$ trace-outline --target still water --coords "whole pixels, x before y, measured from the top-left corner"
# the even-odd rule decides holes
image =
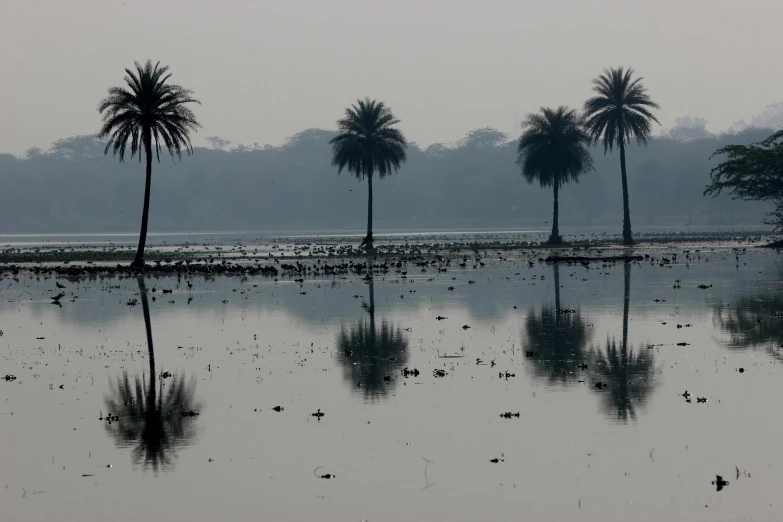
[[[367,277],[363,274],[296,280],[250,277],[44,279],[24,274],[0,279],[0,359],[6,380],[0,380],[0,511],[2,520],[483,520],[779,520],[783,515],[783,421],[779,398],[783,396],[783,266],[775,252],[704,247],[696,250],[642,249],[651,259],[634,263],[546,264],[543,251],[483,251],[480,266],[471,250],[457,255],[445,271],[409,263]],[[716,475],[729,482],[718,490]],[[61,292],[60,307],[50,301]]]

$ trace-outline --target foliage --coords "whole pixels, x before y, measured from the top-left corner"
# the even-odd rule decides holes
[[[404,135],[394,126],[399,123],[385,103],[366,98],[346,109],[344,118],[337,121],[339,134],[330,141],[333,152],[332,164],[338,167],[338,173],[345,169],[360,179],[372,177],[376,172],[381,179],[397,171],[406,159],[406,141]]]
[[[331,147],[282,147],[239,153],[196,147],[199,162],[160,162],[151,197],[155,231],[213,231],[261,229],[269,231],[356,230],[356,209],[366,198],[364,191],[357,190],[354,176],[332,177]],[[384,213],[378,225],[386,230],[535,227],[551,217],[552,200],[541,196],[538,187],[520,187],[516,141],[491,149],[439,148],[438,155],[406,149],[408,159],[398,175],[385,178],[383,190],[375,192],[377,206],[395,211]],[[68,160],[55,157],[50,150],[29,160],[0,153],[0,229],[5,233],[127,232],[137,228],[142,209],[138,202],[144,191],[137,178],[145,169],[134,161],[120,163],[103,154],[105,142],[97,143],[101,155],[82,155],[74,144],[74,153]],[[630,192],[644,195],[645,202],[635,208],[642,217],[653,207],[656,225],[675,227],[685,223],[689,200],[693,199],[693,224],[700,225],[728,223],[754,226],[768,209],[766,203],[735,200],[725,193],[714,199],[701,196],[712,169],[719,161],[707,159],[718,148],[733,143],[746,144],[766,138],[773,130],[752,129],[736,135],[717,135],[709,139],[683,143],[656,137],[628,158]],[[609,226],[622,215],[621,184],[616,182],[616,159],[591,147],[595,171],[580,178],[579,189],[561,192],[560,216],[579,226],[589,215],[594,226]]]
[[[508,135],[505,133],[491,127],[486,127],[472,130],[467,133],[466,137],[461,140],[461,146],[468,148],[476,148],[483,149],[501,146],[508,141]]]
[[[160,148],[165,147],[173,158],[175,153],[180,159],[183,147],[189,155],[193,150],[189,134],[200,126],[192,112],[185,104],[199,102],[190,96],[193,92],[180,86],[166,83],[170,76],[167,65],[161,68],[159,62],[153,65],[149,59],[144,66],[135,61],[136,72],[126,69],[125,81],[129,89],[110,87],[108,96],[101,101],[98,110],[103,116],[103,124],[97,138],[108,138],[104,154],[112,150],[122,163],[129,141],[131,157],[138,155],[140,163],[143,149],[146,159],[145,192],[137,253],[131,265],[137,267],[142,267],[147,234],[150,203],[153,141],[156,158],[160,162]]]
[[[154,141],[156,155],[159,161],[159,153],[162,145],[173,155],[180,157],[183,149],[192,154],[192,147],[188,133],[200,127],[193,113],[185,104],[200,102],[192,97],[193,92],[180,86],[166,83],[171,75],[168,71],[168,66],[160,67],[159,62],[153,65],[149,59],[144,66],[135,61],[136,72],[125,69],[127,75],[125,79],[128,89],[117,87],[109,88],[108,96],[101,101],[98,109],[103,115],[103,124],[98,138],[109,138],[104,152],[111,150],[123,161],[129,140],[131,157],[138,154],[141,161],[141,147],[147,145],[141,141],[148,135]]]
[[[218,136],[212,136],[204,138],[212,145],[213,149],[224,149],[230,145],[231,141],[225,139]]]
[[[581,121],[575,110],[560,105],[557,109],[541,108],[541,114],[529,114],[523,124],[523,132],[519,141],[517,163],[521,168],[523,177],[530,183],[538,181],[541,187],[551,187],[556,184],[560,186],[571,181],[577,182],[581,174],[592,169],[592,158],[586,146],[590,139],[581,126]]]
[[[658,104],[652,101],[642,83],[642,77],[632,80],[633,69],[620,67],[607,69],[597,78],[593,80],[594,85],[593,90],[597,95],[587,100],[584,105],[586,128],[594,143],[602,141],[605,151],[629,142],[633,136],[639,144],[646,144],[651,134],[651,121],[659,122],[649,109],[659,109]]]
[[[718,196],[724,189],[735,198],[746,200],[766,201],[774,204],[776,208],[764,222],[775,226],[779,229],[783,229],[783,130],[779,130],[762,141],[745,145],[728,145],[717,150],[711,157],[725,157],[719,165],[712,169],[710,174],[711,182],[704,191],[705,195]]]

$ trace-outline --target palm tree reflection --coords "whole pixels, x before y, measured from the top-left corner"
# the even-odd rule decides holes
[[[603,389],[593,388],[602,398],[602,410],[609,416],[622,423],[635,420],[637,415],[637,408],[644,408],[654,387],[653,371],[654,367],[653,351],[647,350],[642,354],[635,353],[628,346],[628,323],[630,296],[631,263],[625,263],[624,272],[624,298],[622,344],[618,347],[615,340],[607,340],[605,350],[601,351],[596,345],[591,351],[589,367],[594,383],[600,382],[609,385]]]
[[[532,371],[534,377],[550,384],[558,383],[564,385],[576,383],[575,373],[579,365],[586,360],[585,346],[590,337],[580,310],[563,310],[560,301],[560,288],[559,265],[553,264],[555,292],[555,305],[544,304],[537,314],[534,308],[529,311],[525,321],[525,351],[537,353],[528,360],[526,367]]]
[[[380,328],[376,327],[374,293],[374,282],[370,277],[369,284],[370,302],[362,304],[370,316],[361,319],[347,328],[343,326],[337,337],[338,359],[344,370],[344,378],[354,390],[362,392],[365,400],[375,401],[389,393],[397,379],[399,372],[406,364],[408,343],[400,328],[382,319]]]
[[[134,464],[141,464],[143,468],[151,468],[155,471],[170,469],[176,461],[175,451],[178,447],[190,444],[196,437],[195,412],[200,406],[195,399],[195,378],[185,379],[184,375],[174,376],[167,380],[164,391],[162,376],[160,380],[161,391],[158,390],[149,308],[143,276],[138,281],[146,331],[150,366],[149,378],[138,376],[131,380],[126,372],[111,385],[105,400],[105,405],[110,415],[117,416],[117,420],[107,420],[104,426],[119,447],[132,447],[132,457]]]

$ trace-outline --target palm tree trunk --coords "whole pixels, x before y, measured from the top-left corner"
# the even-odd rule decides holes
[[[136,255],[131,265],[133,267],[140,268],[144,268],[144,252],[148,226],[149,206],[150,202],[151,182],[152,157],[151,144],[151,133],[147,130],[143,136],[146,159],[146,173],[144,201],[139,242]]]
[[[554,188],[554,202],[553,219],[552,232],[548,242],[551,244],[561,244],[561,239],[559,235],[559,222],[558,218],[559,212],[559,185],[557,177],[553,186]]]
[[[373,250],[372,226],[373,204],[372,174],[371,172],[368,177],[368,220],[367,229],[366,244],[367,250]]]
[[[626,245],[632,245],[633,241],[631,229],[628,187],[626,167],[625,146],[624,141],[620,140],[620,147],[621,173],[622,181],[623,203],[623,243]]]

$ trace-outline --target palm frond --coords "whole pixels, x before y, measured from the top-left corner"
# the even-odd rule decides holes
[[[377,174],[381,178],[396,172],[406,160],[406,140],[402,132],[394,126],[400,122],[383,102],[367,99],[358,101],[346,109],[344,117],[337,121],[339,134],[330,141],[333,153],[332,164],[338,168],[338,173],[346,170],[360,179]]]
[[[196,131],[200,126],[194,114],[186,105],[200,102],[193,97],[191,91],[180,86],[167,83],[171,76],[168,66],[160,66],[159,62],[154,64],[149,60],[144,64],[135,61],[135,71],[126,67],[125,82],[128,88],[116,87],[108,88],[108,95],[99,103],[98,110],[103,115],[103,123],[98,138],[108,138],[105,153],[111,151],[123,161],[129,144],[131,157],[138,156],[140,161],[144,138],[148,135],[158,161],[160,161],[160,151],[165,148],[173,156],[181,157],[183,150],[189,154],[193,152],[190,136],[190,132]]]
[[[661,125],[650,109],[660,109],[659,105],[652,101],[642,83],[643,77],[633,78],[633,68],[618,67],[605,69],[601,75],[593,80],[593,90],[595,95],[586,101],[583,108],[585,126],[593,144],[603,143],[605,153],[612,150],[614,146],[627,143],[634,137],[639,144],[646,144],[652,132],[652,121]]]
[[[556,109],[542,108],[540,113],[529,114],[523,124],[523,132],[519,141],[517,163],[520,167],[523,177],[530,183],[538,181],[542,187],[560,186],[571,181],[578,182],[580,175],[592,169],[592,159],[587,148],[590,138],[585,130],[581,119],[575,110],[562,106]]]

